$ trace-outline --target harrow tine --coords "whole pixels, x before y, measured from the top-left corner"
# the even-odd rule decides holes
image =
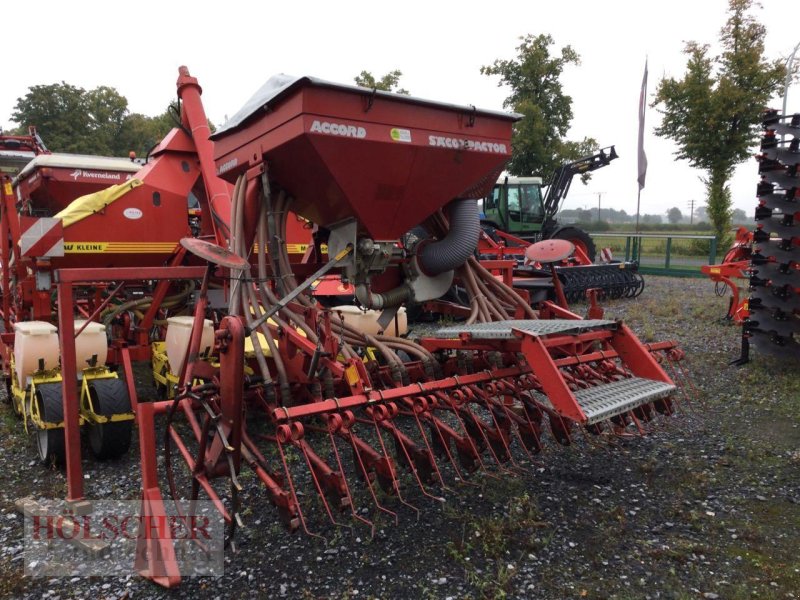
[[[355,509],[353,501],[353,496],[348,485],[346,477],[342,476],[342,481],[348,495],[351,500],[349,504],[351,513],[354,518],[362,522],[370,528],[370,538],[374,537],[375,530],[375,526],[373,522],[359,515]],[[334,435],[330,427],[328,427],[328,433],[333,451],[340,473],[344,474],[343,466]]]
[[[604,436],[605,428],[600,423],[596,423],[596,424],[579,427],[585,441],[590,447],[610,453],[609,443],[601,443],[597,441],[598,436],[611,437],[611,436]],[[589,428],[594,428],[594,432],[593,430]]]
[[[329,467],[313,451],[308,445],[306,441],[301,439],[293,442],[293,445],[300,450],[311,473],[312,481],[329,518],[334,525],[340,525],[336,520],[325,497],[325,493],[319,480],[317,471],[327,470],[331,471]]]
[[[470,386],[473,392],[482,398],[491,417],[498,437],[503,447],[505,454],[513,467],[523,471],[514,460],[505,435],[506,430],[502,428],[497,418],[495,411],[493,407],[502,406],[502,401],[493,398],[485,391],[475,386]],[[509,420],[509,430],[511,428]]]
[[[309,530],[298,499],[294,483],[286,460],[282,442],[280,438],[282,437],[280,430],[277,436],[276,434],[275,440],[286,478],[297,512],[300,523],[305,533],[325,541],[324,537]],[[282,426],[278,429],[281,430],[285,427],[287,431],[289,426]],[[287,441],[291,439],[291,434],[288,433]]]
[[[439,418],[434,415],[429,413],[426,417],[430,424],[431,428],[435,430],[438,436],[441,447],[448,458],[460,482],[466,485],[478,487],[478,484],[468,481],[463,475],[457,465],[455,460],[452,455],[449,444],[444,435],[441,428],[444,425]]]
[[[489,472],[480,456],[481,452],[479,448],[475,444],[474,440],[468,431],[466,424],[459,414],[459,410],[451,396],[443,392],[436,392],[437,398],[443,399],[447,404],[452,412],[453,416],[457,419],[460,424],[464,435],[463,439],[467,440],[470,445],[473,457],[475,458],[483,471],[487,476],[499,480],[499,477]]]
[[[662,399],[650,402],[634,409],[634,412],[639,416],[640,420],[644,421],[646,431],[649,433],[657,431],[667,431],[670,427],[668,419],[659,419],[658,416],[663,410],[668,416],[672,411],[670,399]],[[658,408],[659,405],[663,408]]]
[[[432,474],[434,470],[432,464],[432,458],[430,454],[420,449],[416,443],[407,435],[398,428],[391,419],[395,414],[400,414],[395,408],[392,412],[393,416],[379,421],[380,426],[387,431],[392,434],[395,444],[395,453],[399,463],[405,464],[410,471],[414,472],[416,477],[422,481],[429,483],[433,480]]]
[[[685,402],[680,402],[674,397],[671,402],[675,405],[675,409],[679,407],[684,409],[689,413],[695,416],[699,416],[693,405],[689,398],[684,381],[683,374],[678,371],[677,363],[668,357],[667,356],[668,373],[680,391],[680,394]],[[701,408],[705,409],[703,402],[698,396]]]
[[[524,424],[524,422],[520,416],[514,413],[502,402],[498,402],[499,408],[504,412],[505,416],[511,423],[516,423],[516,427],[510,427],[517,439],[524,452],[525,452],[532,464],[535,462],[532,455],[526,446],[525,442],[524,442],[519,429],[520,424]],[[519,468],[525,470],[521,465],[519,465]]]
[[[248,465],[267,489],[271,500],[277,509],[282,521],[291,532],[296,531],[300,525],[297,508],[296,498],[284,490],[276,479],[276,476],[270,473],[266,465],[266,460],[249,437],[243,431],[243,442],[242,455]]]
[[[536,404],[529,390],[523,393],[519,393],[518,397],[521,402],[525,419],[528,425],[528,431],[533,437],[535,444],[537,454],[541,452],[545,451],[545,447],[541,440],[541,424],[543,419],[543,415],[541,409]],[[537,425],[531,418],[531,414],[539,416]],[[540,466],[544,463],[537,460],[534,462]]]
[[[205,474],[198,470],[196,462],[183,442],[179,434],[172,425],[168,425],[169,433],[180,452],[193,476],[192,493],[192,498],[197,498],[198,484],[206,492],[217,510],[223,517],[226,522],[230,522],[231,518],[221,499],[208,480]],[[173,498],[177,498],[177,491],[173,487],[173,481],[170,481],[170,487]]]
[[[417,515],[417,520],[419,520],[420,510],[412,504],[406,501],[403,497],[401,492],[399,479],[394,471],[394,466],[387,451],[374,409],[369,411],[372,422],[384,456],[389,460],[390,470],[393,480],[394,489],[400,502],[415,511]],[[387,411],[385,407],[381,406],[385,411]]]
[[[357,463],[375,504],[380,511],[390,515],[394,518],[395,525],[399,524],[399,519],[397,513],[385,507],[379,502],[373,486],[372,481],[364,463],[359,449],[357,447],[355,439],[357,437],[348,429],[344,429],[339,433],[348,440],[351,445]]]
[[[489,440],[485,430],[486,426],[474,413],[464,406],[460,409],[468,415],[473,427],[473,429],[479,432],[490,454],[497,464],[499,469],[506,474],[513,474],[510,470],[503,466],[502,462],[495,452],[493,447]]]
[[[636,416],[635,411],[630,410],[625,414],[629,414],[634,423],[635,424],[640,437],[645,437],[645,431],[641,424],[640,419]]]
[[[548,413],[548,419],[551,429],[551,431],[560,445],[564,446],[568,446],[572,445],[571,422],[567,420],[560,414],[554,410]]]
[[[423,494],[433,500],[440,502],[444,502],[444,498],[431,495],[426,489],[419,474],[415,459],[412,458],[408,451],[404,435],[392,424],[384,421],[380,424],[393,434],[396,444],[402,451],[409,469],[416,480]],[[428,459],[432,462],[432,456]]]
[[[506,467],[509,472],[517,471],[521,473],[525,471],[514,459],[511,451],[510,442],[511,429],[513,429],[511,422],[506,413],[501,401],[498,401],[487,398],[487,410],[491,416],[496,432],[507,460],[511,464],[511,468]],[[503,416],[508,424],[507,428],[503,427],[498,419],[498,410],[501,411]]]
[[[536,453],[541,452],[542,448],[541,439],[536,427],[530,419],[529,411],[519,386],[510,381],[509,386],[511,395],[521,409],[521,415],[502,402],[499,404],[505,412],[507,417],[516,425],[514,432],[523,450],[527,455],[532,465],[542,465],[541,461],[535,458],[529,447],[530,440],[526,441],[522,429],[524,428],[526,434],[533,437],[533,445],[536,449]]]
[[[706,408],[705,404],[694,383],[693,379],[688,372],[688,371],[683,365],[682,360],[676,360],[671,358],[668,353],[668,359],[671,364],[673,364],[676,371],[680,372],[681,378],[684,383],[689,385],[684,385],[684,388],[687,387],[691,388],[692,396],[698,400],[702,409],[705,410]],[[684,389],[684,395],[686,398],[688,404],[691,404],[690,399]]]
[[[416,403],[414,403],[411,408],[417,428],[424,442],[434,470],[441,485],[445,489],[449,489],[445,483],[435,458],[433,451],[425,433],[419,417],[419,413],[416,409]],[[429,414],[429,409],[426,401],[424,405],[420,405],[420,411],[424,414]],[[424,400],[419,398],[415,400]]]

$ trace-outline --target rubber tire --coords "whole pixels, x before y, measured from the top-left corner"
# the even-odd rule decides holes
[[[127,452],[131,444],[133,420],[102,423],[88,425],[88,438],[91,451],[98,460],[102,460],[118,458]],[[131,406],[126,384],[120,379],[99,379],[89,382],[88,387],[94,409],[98,414],[108,417],[116,414],[131,413]]]
[[[64,431],[63,427],[55,429],[40,429],[36,431],[37,447],[40,460],[43,464],[61,466],[66,463],[66,456]],[[37,404],[40,416],[44,422],[57,423],[63,421],[62,387],[61,383],[50,383],[36,386],[34,400]]]
[[[11,383],[11,376],[6,376],[8,377],[3,377],[3,387],[5,391],[4,403],[8,405],[13,405],[13,400],[12,402],[13,395]]]
[[[570,241],[577,247],[582,248],[592,263],[594,263],[596,258],[596,247],[594,241],[588,233],[576,227],[564,227],[553,234],[550,239],[560,239]]]

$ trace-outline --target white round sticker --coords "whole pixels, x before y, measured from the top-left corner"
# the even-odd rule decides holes
[[[134,220],[139,219],[143,216],[143,213],[139,208],[130,208],[124,209],[123,214],[126,218]]]

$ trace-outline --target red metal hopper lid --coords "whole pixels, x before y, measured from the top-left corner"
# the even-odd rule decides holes
[[[544,240],[533,244],[526,249],[525,254],[526,258],[530,261],[545,264],[560,262],[573,254],[575,250],[574,244],[566,240],[556,239]]]
[[[234,253],[214,243],[196,238],[182,238],[180,241],[181,245],[192,254],[214,264],[231,269],[247,269],[250,265],[245,259]]]

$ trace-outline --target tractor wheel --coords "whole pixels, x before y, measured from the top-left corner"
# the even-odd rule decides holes
[[[560,239],[569,241],[582,250],[588,257],[593,264],[596,257],[596,248],[594,242],[588,233],[576,227],[565,227],[555,232],[550,239]]]
[[[38,411],[41,418],[45,423],[58,423],[63,421],[62,388],[61,383],[51,383],[36,386],[34,400],[37,404]],[[40,429],[36,432],[38,453],[42,463],[48,465],[63,465],[66,461],[64,429],[62,428]]]
[[[133,420],[90,424],[88,430],[88,437],[92,453],[100,460],[117,458],[126,453],[131,443]],[[93,407],[97,414],[108,417],[119,414],[132,412],[126,384],[121,379],[99,379],[89,382],[89,391]]]

